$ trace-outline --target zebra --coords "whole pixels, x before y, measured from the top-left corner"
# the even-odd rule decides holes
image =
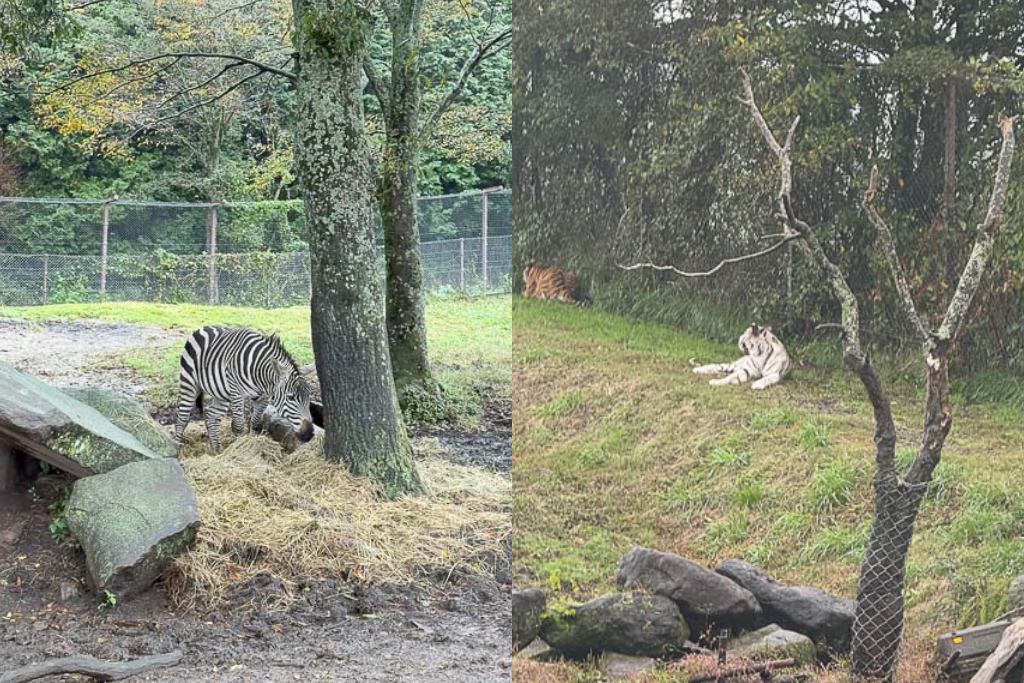
[[[267,335],[254,329],[208,326],[194,331],[186,340],[180,360],[179,401],[176,415],[174,439],[179,453],[183,442],[183,435],[194,405],[204,412],[209,442],[215,452],[220,449],[219,436],[221,419],[230,410],[232,433],[240,435],[245,427],[245,409],[247,401],[254,403],[250,427],[258,432],[263,415],[269,406],[291,423],[299,439],[305,442],[313,438],[314,430],[310,410],[311,391],[308,383],[276,335]],[[213,399],[204,411],[203,399],[204,391]]]

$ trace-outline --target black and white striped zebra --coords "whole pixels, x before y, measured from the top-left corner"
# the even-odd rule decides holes
[[[180,360],[179,400],[175,423],[175,442],[179,450],[194,404],[205,414],[208,439],[214,450],[219,450],[220,423],[225,414],[230,412],[232,431],[236,436],[243,431],[245,424],[245,409],[248,402],[253,402],[252,427],[256,430],[265,411],[270,406],[291,423],[300,441],[310,441],[314,432],[310,411],[311,392],[308,383],[275,334],[270,336],[253,329],[208,326],[193,332],[186,341]],[[212,398],[204,411],[203,398],[204,392]]]

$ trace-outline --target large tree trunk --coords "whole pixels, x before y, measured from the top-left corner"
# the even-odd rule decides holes
[[[947,354],[950,342],[934,342],[927,355],[927,386],[924,427],[920,449],[913,463],[901,479],[897,474],[894,459],[895,433],[890,413],[880,420],[876,410],[876,437],[875,514],[867,549],[861,570],[852,640],[852,663],[854,672],[861,676],[891,681],[895,671],[904,620],[904,584],[907,558],[919,509],[941,455],[952,421],[949,399]],[[877,436],[884,431],[886,435],[884,448]]]
[[[395,381],[403,404],[415,396],[436,395],[438,386],[432,374],[428,359],[423,290],[423,273],[415,207],[417,192],[416,169],[420,104],[419,63],[420,26],[423,0],[399,0],[391,26],[392,40],[391,84],[385,116],[387,133],[379,175],[380,206],[385,242],[387,294],[387,329]]]
[[[298,174],[304,195],[310,240],[312,289],[312,337],[324,407],[326,457],[345,462],[354,473],[377,479],[387,497],[423,490],[397,403],[385,328],[383,296],[373,229],[373,178],[370,153],[365,135],[362,101],[361,66],[373,18],[359,0],[293,0],[297,62],[298,141],[296,155]]]

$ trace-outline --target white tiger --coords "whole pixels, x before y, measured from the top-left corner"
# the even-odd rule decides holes
[[[785,348],[769,327],[761,327],[755,323],[750,326],[739,339],[739,349],[747,355],[730,364],[713,364],[695,367],[692,372],[703,374],[729,373],[726,377],[709,380],[710,385],[741,384],[751,379],[755,379],[750,388],[756,390],[764,389],[781,381],[790,372],[790,360]]]

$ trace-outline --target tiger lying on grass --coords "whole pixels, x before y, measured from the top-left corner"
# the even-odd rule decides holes
[[[756,324],[752,324],[739,339],[739,348],[747,355],[730,364],[713,364],[695,367],[692,372],[703,374],[730,373],[725,377],[710,380],[710,385],[741,384],[751,379],[757,379],[750,387],[757,390],[766,388],[781,381],[790,372],[790,360],[785,348],[769,327],[760,327]]]
[[[582,291],[575,275],[557,266],[535,263],[531,261],[525,267],[523,273],[524,287],[523,294],[524,298],[535,298],[543,300],[553,300],[575,304],[582,307],[590,305],[591,301]]]

